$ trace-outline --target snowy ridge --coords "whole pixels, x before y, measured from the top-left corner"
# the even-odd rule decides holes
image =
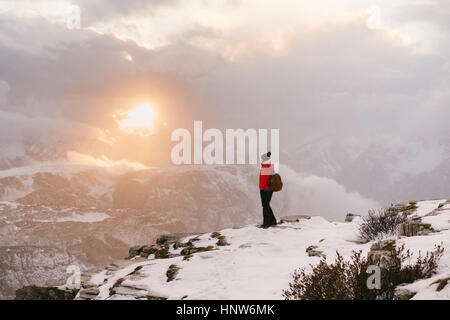
[[[320,217],[300,217],[286,221],[276,227],[265,230],[253,225],[238,229],[226,229],[216,233],[207,233],[182,237],[169,245],[169,258],[156,259],[154,252],[146,258],[136,257],[130,260],[116,261],[105,269],[93,271],[84,277],[83,287],[77,299],[277,299],[282,299],[282,290],[287,288],[294,269],[317,263],[321,254],[326,255],[328,262],[334,261],[337,251],[347,259],[353,251],[362,251],[365,256],[374,242],[364,244],[358,243],[358,228],[361,220],[358,216],[351,222],[330,222]],[[404,286],[404,288],[415,293],[413,299],[450,299],[450,285],[445,286],[442,290],[437,291],[438,281],[450,277],[450,202],[443,200],[437,201],[421,201],[416,203],[417,208],[412,217],[421,216],[424,222],[429,223],[435,231],[427,235],[395,238],[397,245],[403,244],[417,256],[419,252],[425,253],[434,249],[435,245],[441,244],[446,249],[440,261],[438,273],[433,277]],[[183,249],[179,244],[190,241],[195,243],[195,247],[206,248],[205,251],[194,253],[186,259],[186,255],[179,255]],[[307,247],[315,246],[316,255],[308,254]],[[218,245],[218,238],[222,237],[228,245]],[[169,273],[173,279],[168,279]]]

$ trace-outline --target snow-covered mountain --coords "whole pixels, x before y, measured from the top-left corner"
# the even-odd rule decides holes
[[[327,261],[333,261],[337,251],[347,260],[354,251],[362,251],[366,256],[375,241],[363,244],[358,243],[358,230],[361,219],[357,217],[350,222],[330,222],[320,217],[297,216],[286,219],[281,225],[265,230],[253,225],[235,229],[224,229],[219,232],[187,235],[173,235],[159,238],[158,245],[136,246],[130,249],[131,257],[141,251],[141,255],[128,260],[115,261],[104,268],[96,268],[84,274],[82,278],[83,287],[78,294],[78,299],[271,299],[282,299],[282,290],[287,288],[294,269],[317,263],[322,255],[326,255]],[[417,201],[415,211],[410,213],[411,217],[424,223],[429,224],[434,231],[425,235],[406,237],[392,237],[398,246],[404,244],[417,258],[419,251],[423,253],[433,250],[435,245],[441,245],[446,249],[439,263],[437,274],[430,278],[418,281],[400,288],[412,295],[412,299],[450,299],[450,284],[437,290],[439,283],[450,277],[450,253],[448,249],[450,244],[450,200]]]
[[[282,160],[295,170],[309,174],[332,179],[351,192],[356,192],[365,197],[375,200],[384,206],[401,201],[407,201],[411,199],[426,199],[432,197],[446,198],[450,196],[448,191],[450,187],[450,142],[447,138],[439,141],[414,138],[408,141],[387,139],[380,137],[374,137],[365,139],[352,137],[342,138],[330,136],[325,136],[300,145],[291,152],[282,155]]]
[[[44,266],[57,269],[65,276],[65,267],[73,263],[86,267],[125,257],[129,246],[135,243],[154,241],[160,234],[170,232],[202,232],[229,227],[241,226],[258,221],[260,213],[257,189],[258,170],[244,166],[196,167],[176,167],[172,168],[124,171],[119,168],[102,168],[95,166],[46,163],[0,171],[0,252],[2,256],[0,284],[0,298],[13,297],[15,289],[28,284],[51,285],[61,279],[52,273],[36,275],[37,270]]]

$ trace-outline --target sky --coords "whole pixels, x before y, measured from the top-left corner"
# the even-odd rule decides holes
[[[363,193],[370,197],[387,200],[370,188],[371,179],[382,178],[377,170],[372,171],[362,187],[348,180],[344,165],[355,162],[366,170],[382,167],[390,184],[405,176],[415,176],[440,168],[449,155],[450,41],[450,2],[443,0],[341,0],[298,1],[240,0],[207,1],[203,0],[141,0],[129,2],[115,0],[11,1],[0,0],[0,157],[2,166],[25,163],[20,158],[43,151],[43,146],[60,146],[61,156],[68,150],[95,157],[140,162],[149,166],[170,165],[170,133],[177,128],[192,128],[194,120],[202,120],[205,128],[280,128],[281,161],[298,171],[335,179],[349,190]],[[155,110],[153,134],[144,136],[123,131],[114,117],[143,103],[151,103]],[[80,28],[68,28],[67,20],[74,7],[80,9]],[[60,154],[49,150],[46,154]]]

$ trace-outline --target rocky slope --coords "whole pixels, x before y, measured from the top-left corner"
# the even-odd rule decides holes
[[[402,233],[381,243],[374,241],[362,244],[358,242],[358,230],[361,219],[357,217],[349,217],[348,222],[330,222],[320,217],[296,216],[283,219],[281,224],[276,227],[265,230],[252,225],[243,228],[227,229],[217,232],[191,235],[181,234],[161,237],[152,245],[134,245],[129,251],[130,259],[116,261],[103,268],[93,269],[82,276],[82,287],[76,299],[281,299],[282,290],[287,288],[291,274],[295,268],[302,267],[310,268],[309,264],[317,263],[322,256],[326,256],[328,262],[334,260],[337,251],[347,259],[353,251],[362,251],[364,255],[383,256],[383,250],[394,245],[404,245],[417,257],[419,253],[433,250],[435,245],[441,244],[446,250],[439,263],[438,273],[432,277],[399,287],[397,298],[402,299],[450,299],[450,285],[446,285],[450,275],[450,201],[442,200],[433,200],[408,203],[396,205],[397,209],[408,212],[409,221],[402,228]]]

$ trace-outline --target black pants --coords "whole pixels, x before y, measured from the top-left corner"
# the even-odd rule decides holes
[[[263,210],[263,226],[267,226],[276,225],[277,221],[270,206],[270,202],[273,194],[273,191],[266,191],[260,190],[261,199]]]

